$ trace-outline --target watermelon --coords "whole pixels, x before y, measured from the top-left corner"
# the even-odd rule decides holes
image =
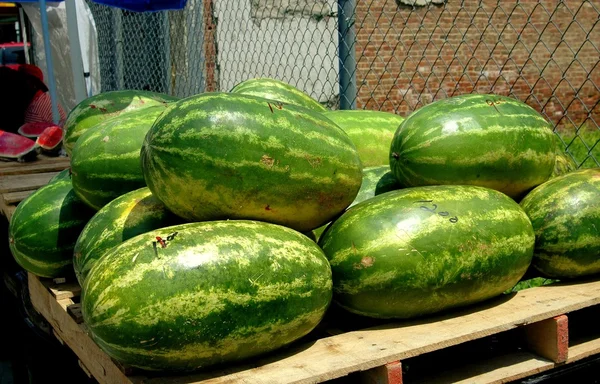
[[[63,128],[65,129],[64,142],[64,146],[67,153],[71,155],[76,142],[83,133],[90,128],[107,119],[120,115],[121,113],[128,112],[147,107],[165,104],[178,100],[178,98],[164,94],[147,91],[133,90],[120,90],[101,93],[87,98],[74,107],[68,115]]]
[[[554,137],[550,124],[535,110],[522,102],[503,96],[470,94],[437,101],[421,108],[408,116],[395,133],[390,150],[390,165],[392,171],[401,184],[407,187],[414,186],[449,184],[462,185],[478,185],[498,190],[514,198],[520,198],[529,190],[549,179],[555,164]]]
[[[141,152],[144,175],[148,187],[172,212],[190,221],[199,221],[225,219],[252,219],[284,225],[303,232],[309,231],[326,223],[345,209],[354,199],[360,187],[362,176],[361,164],[354,145],[343,131],[320,113],[292,105],[278,106],[263,98],[227,93],[205,93],[174,103],[156,121],[146,136]]]
[[[509,197],[497,191],[477,186],[430,186],[398,190],[379,195],[358,204],[348,210],[321,236],[319,243],[331,264],[333,276],[334,301],[342,307],[354,313],[375,318],[410,318],[482,301],[501,294],[516,284],[526,272],[533,256],[534,238],[533,228],[525,212]]]
[[[18,133],[23,136],[34,139],[41,135],[44,130],[51,127],[56,127],[61,128],[52,122],[30,122],[24,124],[18,128]]]
[[[384,165],[389,166],[389,150],[394,135],[399,125],[403,122],[404,118],[393,113],[379,111],[363,110],[339,110],[324,112],[325,116],[330,119],[343,129],[349,136],[357,148],[360,157],[364,167],[368,167]]]
[[[401,188],[401,186],[390,171],[389,166],[376,166],[363,169],[363,177],[361,186],[355,200],[351,203],[350,207],[355,205],[363,201],[386,192],[399,189]]]
[[[545,276],[553,278],[574,278],[594,274],[600,272],[600,200],[600,168],[594,168],[575,171],[552,179],[531,191],[521,202],[522,207],[528,215],[532,222],[536,237],[535,251],[532,266]]]
[[[74,252],[73,265],[77,279],[82,286],[92,266],[100,259],[106,251],[132,237],[160,228],[181,223],[181,219],[169,212],[161,202],[152,195],[148,188],[144,187],[121,196],[112,201],[99,210],[86,225],[76,242]]]
[[[63,132],[61,128],[57,126],[52,126],[47,128],[38,136],[36,140],[36,144],[41,147],[44,152],[52,154],[58,154],[62,140]]]
[[[140,163],[140,150],[146,134],[158,116],[167,108],[163,104],[131,112],[106,120],[82,134],[73,151],[71,162],[72,182],[76,194],[91,207],[98,210],[109,202],[125,193],[146,186]]]
[[[70,168],[67,168],[57,174],[49,180],[48,184],[49,184],[55,181],[64,180],[68,180],[70,183],[71,179],[71,172]]]
[[[60,277],[72,274],[72,261],[74,245],[81,231],[87,222],[93,216],[94,211],[90,209],[75,195],[70,180],[64,179],[55,181],[39,189],[24,200],[18,205],[11,219],[9,227],[9,244],[13,257],[21,267],[34,274],[43,277]]]
[[[552,178],[563,175],[570,172],[577,170],[577,164],[570,155],[564,152],[559,152],[561,153],[556,153],[555,164],[551,177]]]
[[[0,160],[16,160],[20,162],[28,161],[36,158],[40,151],[40,149],[33,140],[30,139],[17,134],[0,130]]]
[[[318,246],[307,237],[296,231],[269,223],[232,220],[184,224],[152,231],[132,238],[110,250],[91,270],[83,287],[82,306],[84,320],[93,338],[106,353],[125,364],[148,370],[189,371],[220,363],[227,363],[264,353],[286,345],[307,334],[320,322],[331,300],[331,271],[327,260]]]
[[[240,94],[260,97],[280,102],[286,104],[291,104],[307,108],[315,111],[322,112],[327,110],[320,103],[298,89],[282,81],[269,78],[257,78],[244,81],[236,85],[230,92]]]

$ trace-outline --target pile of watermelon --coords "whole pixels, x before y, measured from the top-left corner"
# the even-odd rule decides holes
[[[553,128],[538,112],[518,100],[496,95],[465,95],[436,101],[404,117],[380,111],[328,111],[308,95],[283,82],[265,78],[245,81],[228,92],[206,93],[179,100],[166,95],[140,91],[107,92],[86,99],[70,113],[65,126],[65,146],[71,157],[71,166],[19,205],[10,222],[10,245],[15,259],[28,271],[42,277],[74,275],[82,287],[83,316],[92,337],[108,355],[128,365],[154,371],[190,371],[258,356],[302,338],[317,326],[332,303],[351,312],[368,317],[405,319],[423,316],[490,299],[515,286],[529,270],[559,280],[600,273],[600,176],[600,169],[578,170],[556,154]]]

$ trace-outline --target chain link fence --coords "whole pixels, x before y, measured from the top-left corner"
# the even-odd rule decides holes
[[[90,3],[98,31],[102,85],[102,90],[125,89],[147,89],[183,97],[206,91],[228,91],[238,82],[260,76],[276,78],[292,84],[330,108],[362,108],[394,112],[404,116],[418,108],[439,99],[472,92],[507,95],[528,103],[552,122],[560,142],[579,165],[585,167],[600,166],[600,3],[596,1],[483,0],[479,1],[437,0],[248,0],[188,0],[185,10],[137,14]]]

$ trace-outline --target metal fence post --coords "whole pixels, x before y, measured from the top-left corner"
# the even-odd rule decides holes
[[[357,86],[356,81],[356,65],[355,44],[356,40],[355,23],[355,0],[338,0],[338,22],[339,44],[339,79],[340,101],[340,109],[356,109]]]

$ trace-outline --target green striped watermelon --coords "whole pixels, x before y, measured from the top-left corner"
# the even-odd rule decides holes
[[[564,152],[556,153],[555,164],[551,177],[552,178],[566,174],[573,171],[577,170],[577,164],[570,155]]]
[[[64,127],[65,132],[63,141],[66,152],[71,155],[77,140],[85,131],[92,127],[109,118],[115,117],[121,114],[150,106],[160,105],[178,100],[178,98],[164,94],[147,91],[133,90],[115,91],[105,92],[89,97],[82,101],[71,110],[65,122]]]
[[[417,186],[446,184],[477,185],[495,189],[517,198],[532,188],[548,180],[555,164],[554,137],[550,124],[535,110],[522,102],[504,96],[471,94],[444,99],[425,106],[414,112],[402,123],[395,135],[390,149],[390,164],[392,171],[403,186]]]
[[[80,138],[73,151],[71,162],[72,181],[74,189],[78,196],[91,207],[97,210],[109,202],[125,193],[145,186],[140,160],[140,150],[146,134],[158,116],[167,109],[164,105],[145,108],[124,114],[103,122],[85,132]]]
[[[556,278],[571,278],[600,273],[600,168],[594,168],[575,171],[555,178],[537,187],[522,200],[521,205],[532,221],[536,236],[536,244],[532,266],[546,276]]]
[[[86,223],[93,216],[94,211],[88,208],[74,193],[70,180],[64,179],[54,181],[42,187],[21,202],[17,207],[11,219],[9,229],[9,244],[13,257],[25,270],[42,277],[57,277],[72,274],[72,261],[73,249],[78,236]]]
[[[319,113],[291,105],[279,105],[262,98],[228,93],[206,93],[174,103],[155,123],[147,135],[142,148],[142,165],[148,188],[174,213],[191,221],[226,219],[252,219],[281,224],[302,231],[309,231],[326,223],[346,208],[355,198],[362,180],[362,169],[356,149],[346,134],[332,122]]]
[[[168,211],[162,202],[152,195],[149,188],[145,187],[125,194],[110,202],[97,212],[87,224],[81,233],[75,245],[73,263],[76,276],[82,286],[91,268],[108,250],[130,238],[159,228],[181,223],[183,221]]]
[[[50,179],[48,183],[51,183],[55,181],[62,180],[71,180],[71,175],[70,168],[67,168],[60,172]]]
[[[351,203],[350,207],[368,199],[386,192],[396,190],[401,188],[401,186],[391,172],[388,166],[376,166],[374,167],[370,167],[363,169],[363,177],[361,186],[355,200]]]
[[[391,143],[394,135],[399,125],[403,122],[404,118],[393,113],[379,111],[363,110],[339,110],[324,112],[325,116],[330,119],[343,129],[349,136],[356,146],[364,167],[369,167],[383,165],[389,166],[389,152]]]
[[[327,109],[308,95],[293,86],[281,81],[269,78],[256,78],[244,81],[236,85],[231,91],[233,93],[255,96],[277,101],[282,103],[295,105],[307,108],[316,111],[323,112]]]
[[[477,186],[428,186],[393,191],[369,199],[349,209],[322,236],[319,243],[330,262],[333,274],[334,301],[351,312],[377,318],[408,318],[432,313],[481,301],[499,295],[516,284],[527,270],[533,256],[534,236],[531,224],[524,211],[509,197],[497,191]]]
[[[264,353],[288,344],[310,332],[321,320],[331,300],[331,269],[320,248],[307,237],[291,229],[267,223],[248,221],[213,221],[168,227],[137,236],[112,249],[92,268],[83,288],[82,307],[85,324],[100,347],[112,357],[131,366],[152,370],[188,371],[219,363],[227,363]],[[155,241],[158,236],[165,242],[161,245]]]

